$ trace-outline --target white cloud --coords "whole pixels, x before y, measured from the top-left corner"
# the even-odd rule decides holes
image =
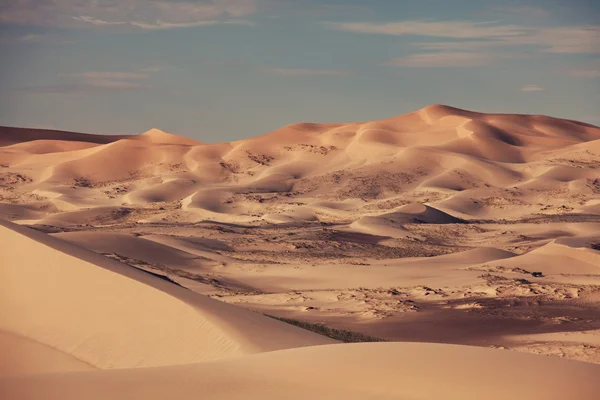
[[[434,22],[430,21],[408,20],[404,21],[384,23],[360,22],[324,22],[325,26],[335,30],[348,32],[370,34],[427,36],[432,37],[436,37],[459,38],[463,39],[476,38],[480,39],[484,38],[505,37],[527,34],[528,29],[524,27],[515,25],[501,25],[491,22],[447,21]]]
[[[17,43],[28,44],[58,44],[75,43],[77,40],[70,39],[66,39],[59,35],[47,33],[41,34],[36,34],[32,33],[21,36],[6,36],[0,37],[0,44],[13,44]]]
[[[318,69],[305,69],[283,68],[266,68],[261,70],[263,72],[269,74],[281,76],[347,76],[351,74],[347,71],[340,70]]]
[[[75,73],[60,74],[57,76],[68,80],[56,84],[42,85],[21,88],[21,90],[27,93],[40,94],[80,94],[94,92],[123,91],[144,89],[151,88],[150,84],[139,82],[150,78],[152,72],[160,71],[160,67],[147,67],[137,71],[127,72],[121,72],[109,71],[105,72],[97,71],[90,71]]]
[[[117,89],[138,89],[150,87],[137,82],[132,82],[120,80],[102,79],[88,79],[84,83],[78,84],[82,86],[86,86],[98,88]]]
[[[542,16],[550,14],[549,10],[543,8],[530,6],[499,6],[493,8],[493,11],[498,11],[509,14],[528,15],[538,16]]]
[[[403,67],[471,67],[489,65],[493,63],[496,57],[492,55],[483,53],[453,52],[437,52],[435,53],[423,53],[394,58],[382,65],[388,66]]]
[[[536,85],[532,84],[530,84],[523,86],[520,90],[520,91],[527,92],[534,92],[543,91],[544,89]]]
[[[588,70],[573,70],[571,71],[571,75],[578,77],[591,78],[596,78],[600,77],[600,69],[590,69]]]
[[[447,41],[441,42],[437,41],[433,42],[417,42],[410,44],[422,50],[435,51],[479,51],[492,48],[496,48],[506,46],[505,42],[497,40],[469,40],[465,41]]]
[[[600,53],[600,26],[594,25],[551,27],[553,28],[514,25],[504,25],[492,22],[446,21],[406,21],[386,23],[360,22],[325,22],[325,27],[340,31],[367,34],[420,36],[453,39],[449,41],[422,42],[415,45],[428,50],[448,51],[453,50],[471,50],[502,47],[511,47],[534,46],[551,53]]]
[[[130,22],[131,25],[144,29],[151,30],[171,29],[176,28],[185,28],[201,26],[206,26],[215,25],[219,24],[219,21],[212,20],[208,20],[192,22],[185,22],[173,23],[165,22],[158,20],[152,23],[134,22]]]
[[[89,80],[89,81],[78,83],[64,83],[45,85],[32,86],[20,88],[21,91],[25,93],[36,94],[82,94],[94,92],[101,92],[122,91],[135,90],[149,88],[149,86],[133,82],[105,80]]]
[[[580,68],[569,70],[569,74],[576,77],[591,78],[595,78],[600,77],[600,59],[597,59],[585,64]]]
[[[122,25],[127,23],[125,22],[114,21],[112,22],[103,20],[89,16],[73,16],[72,18],[75,20],[80,21],[98,26],[115,25]]]
[[[225,23],[235,23],[240,19],[253,15],[257,9],[257,3],[261,0],[200,0],[196,1],[182,0],[97,0],[93,1],[79,0],[14,0],[2,5],[0,13],[0,23],[57,27],[93,27],[100,28],[105,27],[125,29],[169,29]],[[249,25],[248,21],[239,20],[240,24]]]
[[[149,77],[149,73],[131,72],[102,72],[91,71],[87,72],[68,74],[61,74],[58,76],[69,77],[81,78],[88,79],[115,79],[119,80],[136,79],[144,79]]]
[[[534,45],[544,47],[546,52],[557,53],[600,53],[600,25],[593,26],[590,25],[586,26],[576,26],[538,29],[532,36],[521,38],[513,42],[514,45]]]
[[[166,68],[162,66],[147,66],[149,67],[140,68],[139,71],[144,72],[151,72],[151,73],[155,72],[159,72],[164,70]]]

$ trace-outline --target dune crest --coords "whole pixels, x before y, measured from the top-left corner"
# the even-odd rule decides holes
[[[135,137],[137,139],[143,140],[147,140],[153,143],[158,144],[165,144],[188,145],[194,146],[197,145],[202,145],[203,143],[198,141],[175,135],[153,128]]]

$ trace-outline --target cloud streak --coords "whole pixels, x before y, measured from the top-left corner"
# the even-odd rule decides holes
[[[402,57],[397,57],[383,64],[384,66],[401,67],[474,67],[490,65],[498,58],[494,55],[483,53],[453,52],[437,52],[433,53],[426,53],[414,54]]]
[[[554,27],[533,27],[517,25],[504,25],[493,22],[447,21],[407,21],[384,23],[362,22],[325,22],[324,26],[332,30],[362,34],[369,34],[403,36],[416,36],[449,39],[449,41],[422,42],[414,44],[428,50],[451,51],[462,50],[460,51],[490,49],[501,47],[514,47],[533,46],[550,53],[600,53],[600,25],[590,25]]]
[[[522,87],[521,87],[520,91],[525,92],[537,92],[545,90],[537,85],[531,84],[529,84]]]
[[[129,79],[145,79],[149,77],[149,73],[133,72],[104,72],[91,71],[87,72],[67,74],[61,74],[58,76],[67,77],[82,78],[91,80],[96,79],[128,80]]]
[[[568,72],[572,76],[584,78],[600,78],[600,59],[590,62],[582,67],[584,68],[573,69]]]
[[[59,44],[76,43],[78,40],[66,39],[59,35],[47,33],[41,34],[37,34],[31,33],[26,35],[18,36],[8,36],[0,37],[0,44]]]
[[[149,86],[131,82],[123,81],[101,80],[92,80],[81,83],[61,83],[57,84],[33,86],[18,88],[19,91],[30,94],[87,94],[93,92],[104,92],[125,91],[149,88]]]
[[[527,33],[527,29],[523,27],[515,25],[500,25],[488,22],[448,21],[431,22],[431,21],[408,20],[404,21],[384,23],[362,22],[324,22],[325,26],[331,29],[340,31],[367,34],[393,35],[398,36],[404,35],[438,37],[467,39],[472,38],[492,38],[513,36],[520,35]]]
[[[127,91],[152,88],[143,81],[151,77],[151,73],[160,70],[156,67],[150,67],[131,72],[111,72],[90,71],[77,73],[57,74],[61,78],[66,78],[70,81],[54,84],[33,86],[20,88],[21,92],[33,94],[80,94],[104,92]]]
[[[526,15],[541,16],[549,15],[551,13],[547,9],[531,6],[500,6],[492,8],[494,9],[492,10],[508,14]]]
[[[94,1],[76,0],[14,0],[2,5],[0,13],[0,23],[8,24],[74,28],[108,28],[153,30],[158,29],[170,29],[223,24],[251,25],[243,19],[256,13],[258,0],[200,0],[196,1],[174,0],[98,0]]]
[[[352,74],[348,71],[327,69],[312,69],[290,68],[267,68],[259,70],[266,74],[289,77],[300,76],[348,76]]]

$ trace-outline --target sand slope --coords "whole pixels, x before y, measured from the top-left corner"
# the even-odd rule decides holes
[[[382,399],[402,398],[497,399],[562,398],[572,396],[582,399],[594,399],[600,389],[596,377],[600,370],[598,365],[488,349],[438,344],[386,343],[321,345],[331,343],[327,339],[267,318],[196,295],[173,284],[37,232],[4,221],[1,226],[4,262],[2,269],[2,293],[9,299],[0,310],[0,322],[5,332],[16,332],[29,338],[2,333],[0,343],[8,356],[1,365],[4,377],[0,379],[0,393],[11,398],[31,399],[126,398],[197,398],[199,392],[206,399],[319,398]],[[286,347],[302,347],[289,350],[269,351]],[[113,371],[91,371],[93,366]],[[247,354],[268,351],[260,356]],[[231,358],[224,361],[209,360]]]
[[[251,312],[242,310],[202,296],[143,272],[41,233],[0,221],[2,236],[0,248],[3,259],[0,283],[5,300],[0,307],[0,329],[42,343],[98,368],[124,368],[181,364],[270,350],[313,344],[330,343],[328,339]]]
[[[303,399],[307,398],[388,399],[549,399],[577,398],[595,400],[600,387],[596,378],[600,370],[597,365],[487,349],[445,345],[404,343],[370,343],[311,347],[273,352],[225,361],[171,367],[27,376],[0,383],[8,394],[16,398],[96,399],[111,398],[121,399],[132,398],[158,399],[165,398],[191,399],[200,396],[206,399],[255,399],[274,398]]]
[[[27,338],[2,331],[0,333],[0,346],[3,356],[0,360],[0,376],[8,376],[26,374],[94,370],[95,368],[88,364],[70,355],[43,344]]]

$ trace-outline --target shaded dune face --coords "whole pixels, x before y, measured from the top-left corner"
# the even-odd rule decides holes
[[[132,137],[128,135],[95,135],[53,130],[10,127],[1,127],[2,135],[0,142],[1,146],[7,146],[15,144],[37,141],[59,141],[78,142],[94,144],[104,144],[111,143],[118,140]]]

